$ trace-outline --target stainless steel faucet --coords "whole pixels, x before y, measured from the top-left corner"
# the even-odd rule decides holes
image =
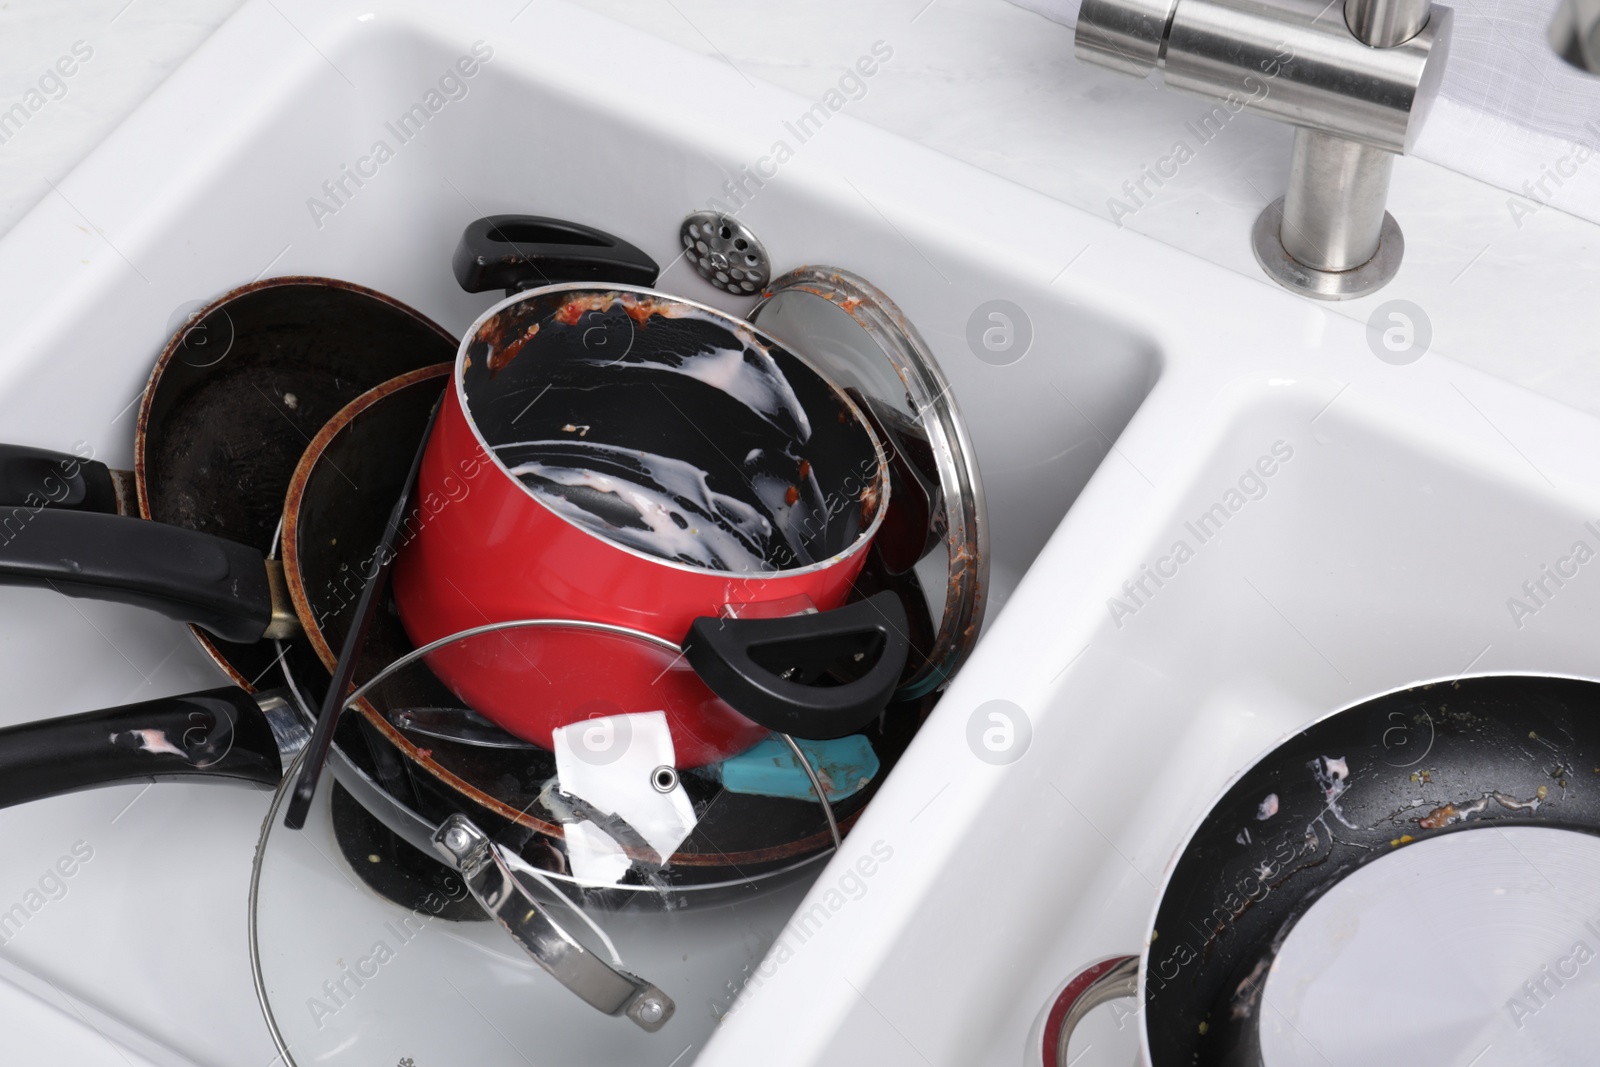
[[[1397,272],[1405,247],[1399,226],[1385,208],[1394,156],[1411,148],[1441,80],[1452,12],[1427,0],[1343,0],[1253,0],[1082,0],[1074,49],[1080,59],[1140,76],[1159,70],[1167,85],[1216,100],[1233,111],[1250,108],[1296,126],[1287,193],[1267,207],[1256,221],[1251,239],[1258,263],[1278,283],[1311,297],[1337,300],[1365,295],[1385,285]]]

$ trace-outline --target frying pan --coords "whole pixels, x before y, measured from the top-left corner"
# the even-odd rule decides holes
[[[404,372],[450,359],[457,343],[441,326],[384,294],[342,280],[284,276],[236,288],[205,307],[163,347],[143,394],[134,443],[134,471],[113,471],[95,460],[32,448],[0,445],[0,539],[47,541],[38,523],[83,528],[73,520],[49,518],[50,511],[70,510],[139,516],[176,527],[215,535],[267,554],[273,546],[291,476],[308,441],[332,415],[365,391]],[[250,688],[264,680],[279,654],[273,643],[227,641],[194,625],[192,631],[204,649],[236,684]],[[304,682],[314,682],[322,670],[304,642],[291,641],[288,650]],[[287,597],[278,605],[287,621]]]
[[[1274,961],[1290,932],[1316,901],[1357,870],[1408,845],[1441,834],[1530,825],[1600,834],[1600,682],[1557,677],[1482,676],[1414,686],[1338,711],[1285,741],[1243,773],[1200,822],[1172,866],[1142,955],[1102,960],[1066,986],[1046,1018],[1041,1051],[1045,1067],[1064,1067],[1071,1030],[1092,1005],[1121,996],[1143,996],[1144,1061],[1152,1067],[1260,1067],[1262,994]]]

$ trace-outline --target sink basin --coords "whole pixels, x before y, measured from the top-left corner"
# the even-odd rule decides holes
[[[780,940],[697,1064],[1016,1064],[1051,990],[1094,958],[1137,949],[1167,862],[1220,788],[1279,737],[1336,708],[1409,681],[1491,671],[1595,673],[1579,635],[1600,607],[1600,579],[1578,579],[1518,627],[1504,603],[1600,517],[1600,486],[1583,460],[1600,446],[1600,423],[1433,355],[1401,367],[1377,358],[1361,325],[830,111],[802,141],[791,127],[817,105],[559,2],[364,3],[254,0],[1,242],[0,423],[7,439],[66,449],[81,441],[114,466],[131,459],[133,402],[163,341],[197,303],[259,276],[318,273],[389,292],[459,333],[493,300],[456,289],[448,256],[466,221],[502,211],[567,217],[615,232],[667,265],[659,287],[742,314],[752,303],[713,290],[676,257],[678,221],[706,205],[735,207],[782,270],[812,262],[848,267],[892,295],[938,355],[970,428],[992,522],[989,625],[975,653]],[[240,791],[170,786],[75,795],[0,813],[16,893],[80,840],[96,853],[68,890],[7,943],[0,977],[67,992],[120,1041],[154,1060],[260,1067],[274,1052],[257,1010],[242,926],[252,847],[267,798]],[[129,609],[6,589],[0,597],[0,662],[6,723],[216,684],[214,671],[180,628]],[[1003,699],[1027,724],[1010,762],[970,741],[982,706]],[[858,896],[832,908],[826,890],[873,846],[891,853]],[[679,1000],[703,1012],[712,990]]]

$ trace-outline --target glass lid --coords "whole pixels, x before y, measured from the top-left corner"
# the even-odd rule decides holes
[[[989,563],[986,511],[975,454],[947,379],[925,341],[890,298],[866,280],[841,268],[807,265],[771,282],[749,320],[810,361],[853,399],[871,421],[891,461],[890,507],[874,547],[882,575],[914,575],[926,596],[936,632],[928,649],[915,651],[900,691],[902,697],[919,696],[941,688],[962,664],[976,642],[983,620]]]
[[[251,892],[251,952],[263,1008],[287,1063],[302,1065],[350,1057],[374,1063],[688,1064],[733,1003],[855,816],[915,730],[920,714],[893,708],[867,732],[829,741],[797,741],[775,734],[736,756],[702,768],[676,769],[669,718],[704,697],[673,645],[648,635],[593,623],[528,620],[477,628],[407,653],[355,690],[331,775],[324,775],[304,831],[285,830],[280,809],[297,775],[291,770],[264,823]],[[509,655],[552,673],[590,671],[585,717],[556,731],[552,749],[519,739],[465,707],[428,669],[441,654],[487,665]],[[595,656],[633,659],[658,673],[654,702],[607,685],[633,674],[592,670]],[[408,758],[390,736],[402,736],[416,758]]]

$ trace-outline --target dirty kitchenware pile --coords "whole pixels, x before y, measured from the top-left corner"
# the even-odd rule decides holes
[[[278,787],[252,887],[252,951],[265,1012],[287,1061],[310,1062],[357,1039],[378,1061],[457,1059],[479,1039],[422,1023],[453,989],[493,1023],[487,1035],[525,1034],[560,1062],[607,1052],[622,1063],[702,1040],[774,939],[825,858],[871,797],[970,648],[982,616],[985,553],[982,496],[964,429],[931,353],[887,297],[847,271],[807,267],[771,284],[748,320],[654,289],[656,266],[641,250],[595,229],[543,218],[498,215],[469,225],[452,263],[467,291],[507,290],[456,343],[430,321],[380,294],[328,279],[272,279],[229,294],[199,313],[162,352],[141,409],[135,476],[29,448],[0,447],[0,502],[49,501],[25,535],[0,549],[0,580],[141,605],[190,624],[233,685],[0,731],[0,802],[149,777],[240,778]],[[370,977],[404,947],[412,978],[355,985],[311,974],[335,956]],[[321,708],[331,740],[325,777],[309,737]],[[329,678],[349,676],[353,689],[329,697]]]

